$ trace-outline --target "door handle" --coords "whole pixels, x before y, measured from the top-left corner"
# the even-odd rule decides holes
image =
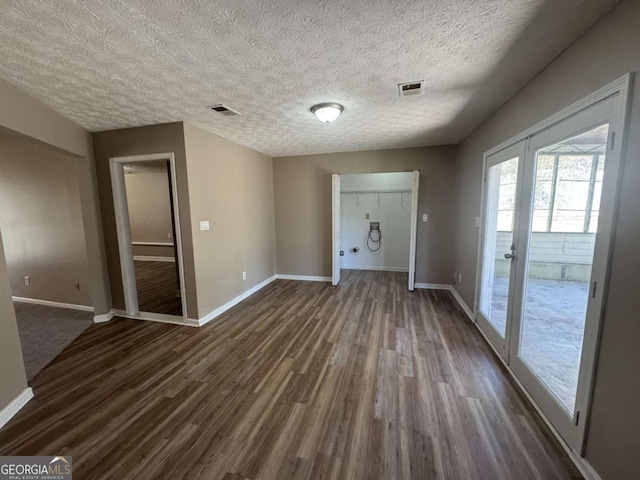
[[[516,257],[515,253],[511,253],[509,254],[505,254],[504,257],[505,259],[509,259],[514,260]]]

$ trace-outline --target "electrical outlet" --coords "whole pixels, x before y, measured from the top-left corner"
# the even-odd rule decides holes
[[[481,226],[481,218],[480,216],[476,216],[475,219],[475,227],[478,228]]]
[[[80,291],[81,287],[80,289],[80,283],[75,283],[75,289],[78,291]]]
[[[424,222],[428,222],[428,214],[423,214],[422,217],[422,221]]]
[[[167,233],[167,238],[170,239],[172,238],[172,234],[171,233]]]
[[[244,272],[242,272],[242,279],[245,280],[247,279],[247,275],[246,271]]]
[[[458,283],[461,284],[462,282],[462,273],[458,273]]]
[[[340,256],[344,256],[344,252],[342,249],[340,252]]]
[[[30,277],[25,275],[24,280],[25,285],[29,286],[30,284]]]

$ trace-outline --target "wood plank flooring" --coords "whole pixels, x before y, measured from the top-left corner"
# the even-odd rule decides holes
[[[140,311],[182,316],[182,307],[181,298],[175,294],[180,290],[175,263],[152,261],[136,261],[134,263],[139,306]]]
[[[318,282],[276,281],[202,329],[120,319],[91,327],[33,380],[35,397],[0,433],[0,455],[73,455],[75,479],[103,478],[302,479],[559,479],[580,478],[552,437],[519,394],[473,325],[465,318],[448,291],[406,291],[406,273],[345,271],[339,288]]]

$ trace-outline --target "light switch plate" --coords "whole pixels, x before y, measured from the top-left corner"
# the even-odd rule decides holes
[[[424,222],[428,222],[428,214],[423,214],[422,217],[422,221]]]
[[[476,216],[475,219],[475,227],[479,228],[481,224],[481,218],[480,216]]]
[[[200,231],[206,231],[210,229],[210,226],[209,221],[200,221]]]

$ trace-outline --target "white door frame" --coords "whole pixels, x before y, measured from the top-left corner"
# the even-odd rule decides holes
[[[332,174],[332,285],[337,286],[340,280],[340,224],[341,220],[340,199],[341,192],[340,185],[340,174]],[[419,192],[419,184],[420,170],[412,170],[412,193],[410,223],[411,221],[410,233],[409,256],[408,279],[408,291],[414,291],[415,285],[416,252],[417,246],[417,235]],[[343,174],[346,175],[363,175],[385,173],[408,173],[406,172],[368,172],[364,173]]]
[[[594,320],[586,323],[584,336],[581,362],[583,366],[580,373],[576,410],[580,411],[576,433],[569,438],[563,438],[541,408],[518,379],[511,366],[507,364],[507,369],[526,394],[556,437],[567,451],[574,459],[582,456],[585,443],[587,426],[589,421],[595,371],[595,363],[598,351],[605,297],[609,287],[610,265],[613,246],[613,236],[617,214],[622,167],[628,133],[628,128],[632,74],[629,73],[593,93],[486,152],[483,158],[483,184],[487,169],[487,158],[494,154],[524,140],[529,143],[531,137],[537,135],[595,105],[613,97],[617,97],[617,110],[611,118],[607,159],[605,168],[608,168],[610,187],[605,196],[604,187],[601,203],[601,212],[606,209],[607,215],[600,215],[599,232],[599,240],[596,250],[602,262],[594,263],[593,274],[598,276],[599,298],[593,312]],[[481,274],[480,267],[483,251],[481,241],[483,232],[481,227],[478,233],[478,248],[474,310],[474,317],[477,323]],[[481,202],[484,203],[485,191],[482,185]],[[485,224],[484,209],[482,211],[481,225]]]
[[[341,202],[340,175],[336,174],[332,174],[332,285],[337,286],[340,281],[340,243],[341,235],[340,231],[341,211],[340,200]]]
[[[178,191],[176,173],[175,156],[173,152],[162,153],[116,157],[109,158],[116,225],[124,296],[127,317],[146,320],[175,322],[177,318],[187,323],[187,305],[181,232],[180,225]],[[125,182],[124,163],[158,161],[168,161],[171,174],[173,209],[175,224],[175,237],[181,295],[183,317],[156,313],[139,311],[131,238],[131,232]]]
[[[417,245],[418,206],[419,202],[419,183],[420,171],[415,169],[412,173],[412,196],[410,222],[410,235],[409,258],[408,290],[413,292],[415,288],[416,253]]]

